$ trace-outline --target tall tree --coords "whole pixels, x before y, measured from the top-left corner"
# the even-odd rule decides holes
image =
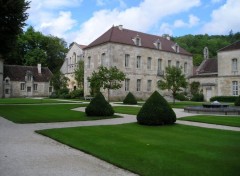
[[[163,80],[159,80],[158,83],[158,87],[163,90],[167,89],[171,91],[172,93],[173,99],[173,103],[175,103],[175,98],[178,92],[181,91],[181,88],[186,88],[188,84],[184,75],[182,72],[181,68],[180,68],[173,66],[169,66],[171,67],[166,67],[166,73],[163,78]]]
[[[84,86],[83,87],[84,83],[84,61],[80,60],[82,61],[79,61],[77,69],[75,71],[75,79],[77,82],[78,87],[83,88]]]
[[[51,79],[51,83],[54,88],[54,89],[56,92],[60,90],[60,89],[64,89],[67,88],[67,83],[69,80],[68,78],[63,75],[59,70],[58,72],[54,73],[53,77]]]
[[[125,74],[116,67],[111,67],[109,68],[101,66],[98,71],[99,72],[94,71],[92,74],[92,76],[88,78],[88,80],[90,83],[90,85],[91,89],[97,87],[99,90],[102,86],[103,89],[107,89],[108,93],[108,102],[110,99],[110,91],[111,89],[115,90],[121,88],[122,86],[121,81],[122,81],[126,78]]]
[[[26,21],[28,17],[28,15],[26,11],[29,7],[29,2],[28,2],[24,0],[1,0],[0,3],[0,44],[1,42],[0,51],[0,55],[1,55],[7,60],[6,55],[14,48],[17,37],[17,35],[21,33]]]

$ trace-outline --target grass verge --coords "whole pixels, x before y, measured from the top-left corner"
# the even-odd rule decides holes
[[[40,99],[24,98],[2,98],[4,99],[0,99],[0,104],[36,104],[53,103],[72,103],[78,101],[79,101],[80,104],[81,102],[80,100],[76,100],[72,99],[73,100],[69,100],[63,99],[65,100],[58,99],[60,100],[55,99],[51,99],[45,98]]]
[[[120,116],[97,117],[87,117],[84,112],[75,111],[70,109],[86,106],[88,105],[84,104],[79,105],[74,104],[57,104],[53,105],[0,105],[0,116],[1,116],[7,119],[16,123],[44,123],[57,122],[78,121],[97,120],[111,118],[116,118]]]
[[[240,116],[221,116],[205,115],[199,115],[195,116],[191,116],[179,118],[178,120],[183,120],[188,121],[199,122],[212,124],[223,125],[229,126],[240,127]]]
[[[130,124],[107,126],[83,127],[72,128],[56,129],[37,131],[37,133],[47,136],[65,144],[100,158],[115,165],[141,175],[150,176],[156,175],[181,176],[191,175],[200,176],[204,175],[209,176],[215,175],[222,176],[228,175],[235,176],[239,175],[240,149],[240,143],[239,132],[210,129],[181,125],[163,126],[159,127],[155,126],[141,126],[134,123]]]
[[[113,106],[113,108],[116,113],[127,114],[133,115],[137,115],[139,111],[141,108],[142,107],[138,107],[124,106]]]

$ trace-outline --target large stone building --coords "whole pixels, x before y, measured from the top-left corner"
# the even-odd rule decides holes
[[[111,28],[90,44],[84,49],[85,54],[84,59],[85,64],[84,79],[84,95],[89,95],[90,91],[89,82],[87,81],[87,77],[91,76],[92,72],[97,69],[101,65],[108,67],[115,66],[126,74],[127,79],[123,83],[122,88],[115,90],[111,90],[110,93],[112,100],[123,99],[128,92],[132,92],[136,97],[143,99],[148,98],[153,91],[158,90],[157,85],[157,81],[163,78],[166,67],[171,65],[181,67],[184,73],[187,77],[192,75],[192,55],[179,46],[176,42],[171,41],[169,37],[163,37],[130,30],[124,28],[121,25],[116,27]],[[170,92],[162,91],[162,95],[168,94]]]
[[[64,62],[60,70],[64,75],[65,77],[69,78],[68,84],[67,86],[70,91],[75,90],[77,87],[77,83],[74,77],[75,68],[76,70],[78,67],[78,63],[79,61],[84,59],[84,57],[83,48],[85,47],[84,45],[80,45],[75,42],[73,42],[70,46]]]
[[[200,82],[202,92],[203,92],[205,100],[209,101],[211,97],[216,96],[238,96],[240,93],[239,88],[240,90],[240,41],[238,41],[217,51],[217,58],[213,59],[209,59],[207,54],[207,50],[205,47],[205,59],[197,69],[195,74],[190,78],[190,82]]]
[[[51,85],[50,84],[50,79],[52,75],[51,71],[46,67],[41,67],[41,64],[38,64],[38,66],[30,66],[8,65],[4,65],[2,60],[1,62],[0,60],[0,88],[1,92],[0,93],[1,97],[0,98],[19,97],[47,97],[52,93],[53,89]]]

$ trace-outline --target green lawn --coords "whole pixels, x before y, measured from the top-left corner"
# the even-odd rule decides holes
[[[240,127],[240,116],[221,116],[205,115],[200,115],[196,116],[192,116],[180,118],[177,120],[182,120],[198,122],[208,123],[213,124],[224,125],[231,126]]]
[[[2,98],[4,99],[0,99],[0,104],[34,104],[51,103],[72,103],[71,101],[77,101],[79,100],[69,100],[61,101],[61,99],[57,100],[58,99],[47,99],[49,98],[40,99],[24,98]],[[79,101],[79,103],[81,103],[80,100]]]
[[[101,117],[87,117],[84,112],[70,110],[74,108],[86,106],[85,104],[75,105],[77,104],[58,104],[56,105],[0,105],[0,116],[1,116],[7,119],[16,123],[41,123],[58,122],[77,121],[96,120],[110,118],[115,118],[119,116]]]
[[[118,113],[124,114],[137,115],[138,113],[141,108],[142,107],[138,107],[124,106],[113,106],[115,112]]]
[[[166,176],[186,176],[190,175],[199,176],[214,176],[212,175],[224,176],[228,175],[235,176],[239,176],[240,148],[240,133],[231,131],[208,129],[196,127],[180,125],[166,126],[141,126],[136,123],[129,124],[108,126],[83,127],[59,129],[54,129],[38,131],[40,133],[72,147],[93,155],[113,164],[131,171],[138,174],[148,176],[155,176],[159,175]]]

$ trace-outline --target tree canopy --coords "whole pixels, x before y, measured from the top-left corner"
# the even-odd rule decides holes
[[[82,60],[78,62],[78,66],[76,70],[75,71],[75,79],[77,82],[78,87],[83,88],[84,84],[84,60],[83,62]]]
[[[3,0],[5,1],[0,1],[0,44],[1,42],[0,51],[0,55],[2,55],[7,60],[6,55],[14,48],[17,37],[18,34],[22,33],[22,28],[23,28],[28,17],[28,15],[26,11],[29,7],[30,2],[23,0]]]
[[[181,92],[181,88],[186,88],[188,83],[187,82],[185,77],[184,74],[182,74],[181,68],[180,68],[173,66],[169,66],[171,67],[166,67],[166,73],[163,78],[163,80],[159,80],[158,83],[158,87],[163,90],[167,89],[171,91],[172,93],[173,99],[175,104],[175,99],[176,95],[180,90]]]
[[[91,89],[94,89],[97,94],[100,90],[100,88],[107,89],[108,91],[108,100],[110,100],[110,89],[118,89],[122,87],[121,81],[122,81],[126,78],[125,74],[116,67],[112,67],[108,68],[106,67],[100,66],[98,71],[94,71],[92,74],[92,76],[88,78],[89,83],[90,81],[90,85]]]

